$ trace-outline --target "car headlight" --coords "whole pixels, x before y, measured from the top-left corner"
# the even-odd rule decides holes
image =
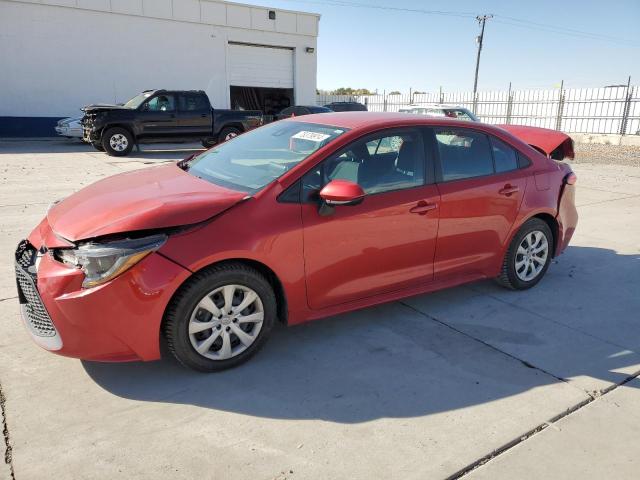
[[[82,269],[85,275],[82,285],[85,288],[93,287],[107,282],[127,271],[148,255],[161,247],[168,237],[163,234],[159,234],[142,238],[121,240],[102,243],[89,242],[72,249],[56,249],[53,256],[67,265]]]

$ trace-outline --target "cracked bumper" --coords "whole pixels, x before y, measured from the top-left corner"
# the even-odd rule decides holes
[[[106,361],[154,360],[160,358],[159,344],[161,322],[167,305],[176,290],[189,276],[190,272],[158,254],[151,254],[125,273],[105,284],[87,290],[81,286],[84,275],[81,270],[69,267],[57,261],[48,253],[44,253],[37,268],[37,290],[55,329],[56,335],[45,339],[27,325],[32,338],[40,346],[61,355],[87,360]],[[39,238],[42,228],[34,230],[28,241],[38,249],[44,245]]]

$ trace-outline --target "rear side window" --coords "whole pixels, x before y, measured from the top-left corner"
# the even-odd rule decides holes
[[[502,141],[494,137],[491,137],[491,142],[493,150],[493,154],[495,163],[495,169],[496,173],[506,172],[515,170],[519,167],[517,154],[515,150]]]
[[[192,94],[187,94],[179,96],[179,109],[182,111],[198,111],[196,112],[205,111],[208,109],[208,105],[207,101],[204,96],[200,95]]]
[[[436,128],[435,134],[442,172],[442,181],[448,181],[489,175],[494,173],[492,153],[490,144],[486,135],[465,129],[447,128]]]

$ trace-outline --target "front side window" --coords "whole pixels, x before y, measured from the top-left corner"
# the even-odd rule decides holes
[[[346,131],[346,129],[317,124],[292,121],[276,122],[248,132],[221,144],[201,154],[192,160],[186,170],[196,176],[225,187],[252,193],[257,191],[278,178],[304,160],[314,152],[332,142]]]
[[[449,181],[476,177],[493,174],[493,161],[491,147],[485,134],[464,129],[454,128],[436,128],[435,132],[436,142],[440,158],[442,181]]]
[[[145,110],[149,111],[160,112],[158,111],[166,112],[170,112],[175,110],[175,101],[173,95],[166,95],[162,94],[153,98],[146,103]]]
[[[341,179],[351,181],[360,185],[367,194],[372,194],[410,188],[423,185],[425,180],[425,163],[423,142],[421,133],[413,130],[386,135],[382,135],[355,142],[339,153],[325,160],[321,165],[305,175],[303,179],[303,198],[308,199],[313,198],[316,192],[332,180]]]
[[[495,163],[495,169],[496,173],[506,172],[515,170],[519,167],[517,154],[515,150],[502,141],[494,137],[491,137],[491,142],[493,150],[493,154]]]

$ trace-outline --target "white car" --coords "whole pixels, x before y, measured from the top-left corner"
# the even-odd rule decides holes
[[[68,138],[77,138],[82,139],[83,135],[83,131],[81,123],[82,117],[75,118],[65,118],[58,121],[55,129],[58,135]]]
[[[423,104],[421,105],[410,105],[399,109],[399,112],[425,115],[427,116],[456,118],[461,120],[474,121],[480,121],[471,111],[464,107],[454,105],[436,104]]]

